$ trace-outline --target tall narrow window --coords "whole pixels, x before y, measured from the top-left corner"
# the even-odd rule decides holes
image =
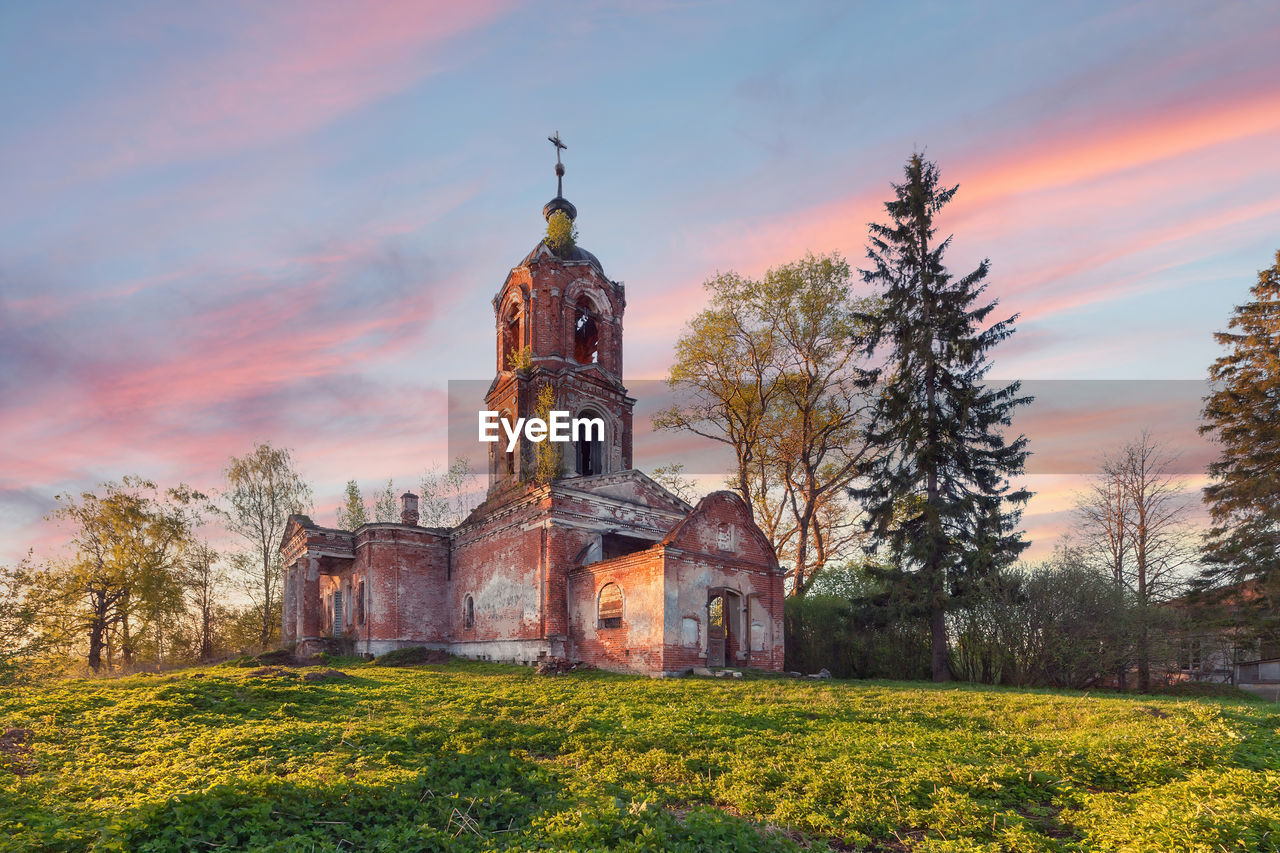
[[[585,297],[581,297],[575,306],[574,323],[574,350],[575,360],[583,364],[596,363],[598,359],[599,333],[597,322],[592,310],[591,302]]]
[[[576,442],[575,451],[576,462],[575,467],[578,474],[585,476],[603,473],[604,440],[600,430],[591,429],[582,431]],[[579,419],[603,419],[597,412],[588,409],[579,414]]]
[[[623,601],[622,592],[618,584],[608,583],[601,588],[598,599],[598,628],[621,628],[623,611]]]
[[[521,314],[518,305],[512,304],[503,320],[502,327],[502,369],[511,370],[515,369],[519,351],[523,345],[523,338],[521,326]]]
[[[337,637],[341,635],[343,631],[343,593],[339,590],[333,591],[333,636]]]
[[[502,447],[503,458],[501,463],[504,476],[510,477],[515,475],[516,450],[506,450],[506,441],[505,436],[510,435],[514,430],[515,421],[508,412],[501,413],[501,419],[506,425],[503,432],[503,436],[495,447]]]
[[[463,625],[464,629],[471,630],[474,626],[474,604],[472,596],[468,594],[464,599],[464,604]]]
[[[364,625],[366,621],[366,605],[365,600],[366,594],[365,587],[365,583],[362,579],[358,584],[356,590],[355,608],[356,616],[356,623],[360,625]]]

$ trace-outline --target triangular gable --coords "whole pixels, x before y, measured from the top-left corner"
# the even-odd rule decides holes
[[[732,552],[777,568],[778,564],[772,548],[766,536],[753,521],[742,498],[734,492],[721,490],[710,494],[701,500],[689,515],[668,532],[662,541],[662,545],[690,551],[714,554],[721,551],[718,542],[712,541],[722,523],[733,524]]]
[[[621,472],[557,481],[557,486],[594,495],[665,510],[687,513],[693,510],[691,506],[637,469],[630,469]]]

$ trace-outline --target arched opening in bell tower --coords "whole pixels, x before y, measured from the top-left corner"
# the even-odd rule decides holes
[[[574,315],[574,355],[577,362],[583,364],[597,363],[599,354],[599,329],[592,305],[585,295],[577,300]]]
[[[604,473],[604,437],[598,430],[585,430],[575,443],[575,472],[581,476],[587,476]],[[591,409],[585,409],[579,415],[579,419],[598,419],[603,422],[603,417],[597,412]]]

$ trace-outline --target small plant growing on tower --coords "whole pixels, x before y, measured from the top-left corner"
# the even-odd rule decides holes
[[[557,255],[563,257],[569,254],[576,245],[577,234],[576,227],[571,219],[562,211],[557,210],[548,218],[547,227],[546,244]]]
[[[530,480],[540,485],[545,485],[561,475],[562,453],[561,443],[546,440],[536,444],[536,456]],[[549,422],[552,411],[555,407],[555,392],[549,383],[545,383],[539,388],[536,407],[536,416]]]
[[[507,354],[507,369],[521,373],[527,373],[532,367],[532,351],[531,346],[526,346],[510,352]]]

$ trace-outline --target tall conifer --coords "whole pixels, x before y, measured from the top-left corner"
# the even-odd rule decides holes
[[[1212,481],[1203,492],[1213,522],[1205,542],[1203,583],[1249,583],[1252,588],[1241,600],[1244,612],[1263,645],[1264,656],[1280,654],[1280,251],[1273,266],[1260,272],[1257,283],[1251,288],[1251,301],[1236,307],[1227,331],[1214,334],[1217,342],[1229,350],[1210,366],[1211,393],[1205,400],[1201,432],[1211,434],[1221,447],[1219,458],[1208,466]]]
[[[933,680],[949,680],[945,613],[976,591],[987,574],[1016,557],[1026,546],[1016,525],[1030,492],[1011,488],[1009,478],[1021,473],[1028,453],[1025,435],[1006,443],[1001,428],[1009,426],[1014,409],[1032,398],[1019,395],[1019,382],[995,389],[984,384],[990,349],[1013,333],[1016,316],[987,325],[987,319],[997,302],[981,302],[989,261],[962,278],[953,278],[942,262],[950,238],[935,243],[934,217],[959,188],[940,188],[937,167],[914,153],[905,167],[906,183],[894,184],[895,198],[886,204],[890,225],[871,224],[868,252],[871,268],[861,272],[865,281],[879,289],[883,311],[867,318],[872,325],[870,352],[881,365],[882,392],[870,438],[879,451],[865,470],[866,486],[855,491],[868,511],[868,524],[889,561],[888,580],[904,603],[930,618]]]

